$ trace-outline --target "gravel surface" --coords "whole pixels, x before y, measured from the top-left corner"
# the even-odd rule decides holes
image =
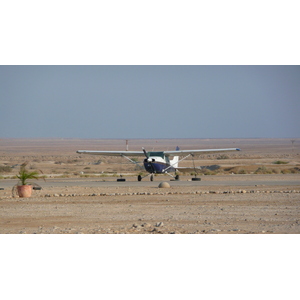
[[[207,186],[203,185],[185,186],[174,186],[170,183],[171,188],[158,188],[159,181],[156,186],[118,187],[102,186],[98,188],[77,186],[49,187],[40,191],[34,191],[32,198],[22,198],[14,197],[6,190],[0,192],[0,233],[41,233],[45,234],[52,233],[57,234],[61,233],[78,234],[110,233],[155,234],[159,233],[174,234],[182,234],[191,233],[195,234],[270,233],[300,233],[300,186],[275,185],[262,185],[237,187],[233,186]],[[298,180],[300,175],[294,175],[294,180]],[[277,176],[271,176],[274,181]],[[226,181],[226,175],[222,178]],[[261,176],[261,180],[267,180]]]

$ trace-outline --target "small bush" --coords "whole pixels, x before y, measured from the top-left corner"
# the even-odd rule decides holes
[[[225,154],[218,156],[217,159],[220,160],[224,159],[228,159],[230,158],[226,155]]]
[[[236,173],[241,174],[247,174],[246,170],[242,169],[241,169]]]
[[[79,162],[79,160],[77,159],[69,159],[65,162],[68,164],[71,164]]]
[[[207,169],[204,173],[204,175],[215,175],[218,173],[213,171],[208,170]]]
[[[300,170],[299,168],[295,167],[295,168],[288,169],[284,169],[280,172],[283,174],[298,174]]]
[[[277,160],[279,161],[274,161],[273,164],[288,164],[288,162],[284,161]]]
[[[10,166],[6,166],[2,165],[1,167],[0,165],[0,172],[3,173],[7,173],[12,171],[12,168]]]
[[[260,167],[253,173],[256,174],[272,174],[272,170],[268,169],[264,166]]]

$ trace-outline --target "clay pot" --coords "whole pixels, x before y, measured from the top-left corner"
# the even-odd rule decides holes
[[[20,186],[17,186],[17,189],[19,197],[20,197],[24,198],[31,197],[32,191],[32,186],[30,185],[24,185]]]

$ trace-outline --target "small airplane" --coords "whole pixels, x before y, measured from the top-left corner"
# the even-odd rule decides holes
[[[175,151],[157,151],[147,152],[143,147],[141,151],[100,151],[78,150],[77,153],[82,154],[96,155],[111,156],[119,156],[123,157],[127,159],[131,162],[145,169],[149,174],[143,177],[140,175],[138,175],[138,181],[140,181],[144,178],[150,175],[150,180],[153,181],[154,174],[166,174],[172,177],[176,180],[179,180],[179,176],[176,172],[181,169],[177,164],[190,156],[194,156],[196,154],[200,154],[215,153],[231,151],[241,151],[237,148],[215,149],[209,149],[187,150],[180,150],[178,146]],[[143,163],[143,167],[137,162],[131,159],[130,157],[145,156]],[[182,159],[178,160],[180,155],[185,155]],[[176,176],[171,175],[170,172],[175,172]],[[173,159],[170,159],[170,156],[173,156]]]

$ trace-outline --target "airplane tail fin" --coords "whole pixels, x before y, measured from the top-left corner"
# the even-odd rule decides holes
[[[179,156],[174,156],[172,160],[171,159],[170,163],[172,166],[172,167],[176,169],[177,167],[178,169],[178,166]],[[181,150],[180,149],[177,145],[176,150],[177,151]]]
[[[171,159],[170,163],[172,166],[172,167],[176,169],[177,167],[178,169],[178,166],[179,156],[174,156],[172,160]]]

